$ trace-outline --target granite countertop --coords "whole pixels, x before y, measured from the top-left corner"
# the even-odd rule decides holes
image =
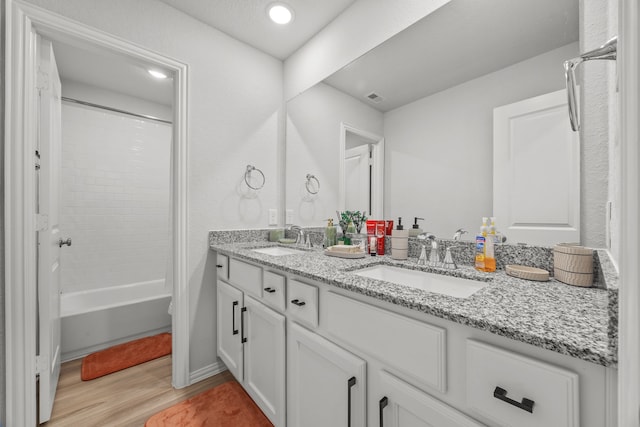
[[[264,241],[229,243],[211,241],[210,246],[213,250],[327,284],[493,333],[563,354],[605,366],[615,367],[617,363],[617,316],[611,316],[609,293],[606,289],[573,287],[552,279],[547,282],[537,282],[519,279],[506,275],[503,270],[492,273],[480,272],[469,266],[462,266],[455,270],[418,266],[415,259],[396,261],[387,256],[368,257],[360,259],[343,259],[324,255],[321,248],[306,250],[300,254],[273,256],[255,252],[250,249],[275,245]],[[393,265],[490,282],[487,286],[464,299],[433,293],[392,283],[370,279],[354,274],[354,270],[376,264]]]

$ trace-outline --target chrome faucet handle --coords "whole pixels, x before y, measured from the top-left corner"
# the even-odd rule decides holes
[[[458,241],[460,240],[462,235],[467,233],[467,231],[461,228],[454,233],[453,239],[454,241]]]
[[[312,248],[312,244],[310,238],[310,232],[307,232],[306,234],[305,247],[308,248]]]
[[[450,246],[446,248],[445,255],[444,259],[442,263],[442,268],[450,269],[454,270],[458,268],[456,263],[455,262],[451,253],[451,246]]]

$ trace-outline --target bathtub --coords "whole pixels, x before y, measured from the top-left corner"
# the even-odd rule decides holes
[[[165,289],[164,280],[159,280],[86,291],[66,293],[61,294],[61,357],[63,362],[79,358],[96,351],[127,341],[171,330],[171,316],[167,313],[172,295]]]

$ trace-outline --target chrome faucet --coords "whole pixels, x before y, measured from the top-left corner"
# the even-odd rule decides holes
[[[436,239],[436,236],[428,232],[424,232],[415,237],[424,242],[420,256],[418,260],[418,265],[428,265],[433,267],[437,267],[440,262],[438,252],[438,243]],[[426,257],[426,242],[429,241],[431,246],[428,263]]]
[[[295,244],[304,244],[305,242],[305,235],[304,231],[301,226],[295,225],[290,225],[288,229],[288,230],[292,231],[297,232],[296,240]]]
[[[453,240],[456,241],[460,241],[462,235],[467,233],[467,231],[461,228],[454,233]]]

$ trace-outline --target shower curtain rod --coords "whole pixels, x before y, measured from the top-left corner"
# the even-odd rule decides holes
[[[172,124],[172,122],[167,120],[162,119],[153,116],[135,113],[106,106],[84,101],[79,100],[72,98],[61,96],[62,101],[79,104],[92,107],[106,110],[136,117],[160,122],[168,124]]]

